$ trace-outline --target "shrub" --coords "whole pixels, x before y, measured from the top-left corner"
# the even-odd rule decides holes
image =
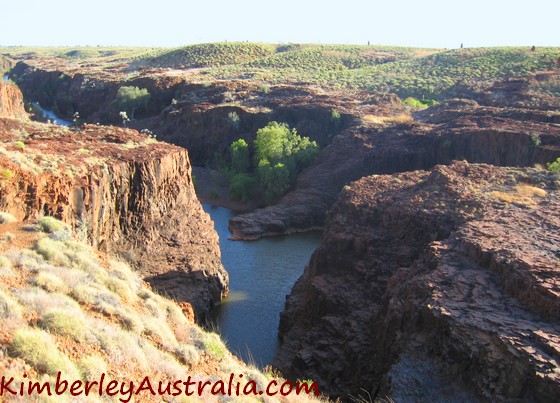
[[[202,342],[203,343],[205,352],[217,359],[220,360],[225,357],[228,350],[218,334],[209,332],[206,332],[203,337]]]
[[[135,111],[141,108],[145,108],[150,100],[150,94],[147,89],[141,89],[138,87],[124,86],[119,88],[114,104],[118,108],[122,109],[131,114],[131,119],[135,119],[134,118]]]
[[[310,164],[319,151],[318,145],[306,137],[300,137],[295,129],[290,130],[287,124],[273,121],[257,131],[256,138],[254,142],[255,150],[255,161],[257,161],[257,173],[260,183],[263,187],[268,201],[278,198],[288,191],[297,173]]]
[[[542,142],[541,143],[540,135],[534,132],[530,134],[530,138],[531,144],[532,147],[536,147],[540,146]]]
[[[560,172],[560,158],[559,158],[554,161],[550,163],[547,163],[547,168],[549,171],[557,173]]]
[[[159,306],[155,300],[150,297],[147,297],[144,302],[144,306],[149,312],[153,317],[158,318],[162,316],[162,312],[159,307]]]
[[[184,364],[192,367],[196,365],[200,359],[200,355],[196,349],[193,345],[181,345],[175,349],[174,353],[177,358]]]
[[[81,358],[78,362],[78,367],[81,373],[84,380],[88,380],[99,379],[102,373],[107,373],[107,365],[103,358],[99,356],[95,355],[89,355]]]
[[[171,351],[175,349],[177,345],[177,341],[174,333],[165,322],[157,318],[153,317],[146,317],[142,318],[143,324],[143,332],[153,340],[154,340],[159,344],[163,346],[166,350]]]
[[[34,271],[38,270],[41,266],[45,264],[44,259],[38,254],[34,251],[26,249],[13,256],[14,263],[18,266],[25,270],[29,270]]]
[[[14,143],[14,147],[23,149],[24,147],[25,149],[25,143],[21,141],[18,141]]]
[[[278,163],[273,166],[265,162],[263,164],[259,164],[259,176],[265,192],[265,196],[268,202],[270,202],[285,194],[290,187],[290,172],[284,164]]]
[[[335,127],[336,129],[340,128],[341,122],[341,116],[339,112],[334,109],[332,109],[331,112],[331,121]]]
[[[77,341],[84,341],[86,334],[86,328],[84,316],[82,315],[80,311],[63,309],[58,308],[46,311],[40,323],[41,327],[45,328],[50,332],[59,335],[71,338]]]
[[[31,279],[31,283],[49,292],[57,292],[64,293],[68,292],[68,288],[62,279],[55,275],[55,274],[44,271],[42,271],[32,278]]]
[[[125,330],[141,333],[143,329],[143,325],[139,317],[134,313],[124,308],[119,307],[114,311],[114,315]]]
[[[233,111],[229,113],[228,112],[228,117],[232,125],[235,129],[238,129],[239,127],[240,122],[240,118],[238,113],[234,111]]]
[[[142,344],[142,349],[146,357],[148,357],[148,362],[153,372],[164,374],[172,378],[179,379],[184,375],[185,369],[184,367],[180,365],[175,356],[160,350],[147,341]]]
[[[248,145],[245,140],[239,139],[230,144],[231,158],[231,167],[233,172],[238,173],[245,173],[248,171],[250,163],[249,156],[249,149]]]
[[[35,248],[39,254],[52,264],[63,266],[70,266],[70,261],[61,249],[61,243],[45,237],[38,240]]]
[[[124,301],[130,302],[135,301],[136,295],[129,287],[128,283],[118,278],[112,277],[108,277],[104,282],[108,290],[114,293],[120,297]]]
[[[233,198],[244,202],[248,201],[256,185],[256,181],[255,178],[245,173],[237,173],[232,177],[229,188],[230,193]]]
[[[273,121],[257,131],[256,138],[254,141],[255,149],[255,160],[257,163],[263,160],[273,161],[280,160],[285,154],[285,145],[290,131],[287,124],[280,124],[277,122]]]
[[[20,304],[19,304],[9,296],[2,290],[0,288],[0,318],[6,319],[9,318],[14,318],[18,319],[22,317],[22,312],[23,310]]]
[[[70,227],[65,223],[53,217],[45,216],[40,219],[38,223],[40,228],[43,232],[52,233],[62,231],[69,231]]]
[[[0,212],[0,224],[5,224],[17,222],[17,219],[12,215],[8,213],[4,212]]]
[[[165,300],[161,297],[161,304],[165,305],[166,319],[168,326],[175,334],[176,339],[182,342],[186,341],[189,337],[190,329],[195,328],[187,319],[184,314],[182,310],[174,303]]]
[[[261,85],[260,87],[259,85],[259,90],[264,94],[266,95],[267,94],[270,92],[270,87],[266,85]]]
[[[435,105],[436,101],[432,99],[426,99],[424,98],[420,100],[417,99],[412,97],[408,97],[402,102],[406,105],[414,108],[423,109],[430,106]]]
[[[13,340],[10,346],[10,350],[14,355],[23,359],[39,371],[54,376],[60,371],[65,374],[70,378],[76,378],[78,372],[76,368],[66,355],[59,351],[54,341],[49,334],[41,330],[26,328],[19,329],[14,333]]]
[[[0,170],[0,179],[5,180],[9,180],[13,178],[14,177],[14,173],[12,170],[5,168]]]
[[[60,309],[75,311],[80,311],[79,304],[71,298],[63,294],[57,293],[49,293],[38,287],[32,287],[14,291],[14,296],[18,299],[20,303],[28,309],[36,312],[42,316],[47,311],[51,309],[62,308]]]

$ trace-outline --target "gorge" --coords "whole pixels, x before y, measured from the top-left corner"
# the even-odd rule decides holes
[[[274,81],[285,64],[297,59],[300,48],[277,48],[274,54],[239,65],[190,67],[180,51],[164,53],[159,57],[114,63],[101,59],[66,60],[20,57],[9,76],[20,86],[27,99],[40,102],[68,120],[76,110],[87,123],[78,138],[98,151],[86,158],[109,158],[79,185],[76,179],[58,179],[56,187],[27,177],[15,187],[37,196],[35,204],[21,207],[22,194],[7,188],[3,207],[22,219],[45,214],[54,215],[78,227],[77,217],[86,216],[91,244],[128,259],[155,289],[192,304],[200,320],[228,294],[228,269],[231,285],[238,261],[229,264],[208,218],[195,198],[189,162],[211,166],[214,153],[228,159],[230,143],[238,138],[253,141],[256,130],[273,120],[286,122],[322,147],[314,163],[298,175],[292,190],[273,204],[230,218],[227,211],[204,206],[208,212],[229,218],[229,229],[219,228],[221,246],[231,234],[239,258],[256,259],[246,281],[263,277],[261,301],[273,300],[281,314],[279,326],[279,350],[272,364],[290,378],[317,381],[323,393],[342,400],[391,398],[397,401],[484,401],[488,400],[555,401],[560,397],[558,272],[560,231],[558,174],[545,168],[560,156],[560,73],[556,64],[558,50],[526,51],[444,50],[412,55],[383,49],[371,60],[371,53],[363,53],[365,67],[342,50],[325,47],[322,56],[331,63],[334,57],[343,58],[331,75],[341,81],[340,72],[373,78],[360,86],[344,88],[311,78],[290,65],[299,76]],[[150,140],[133,130],[118,127],[102,134],[94,123],[122,125],[113,102],[120,86],[147,88],[151,98],[129,126],[151,131],[161,140],[177,145],[146,145]],[[266,256],[251,255],[252,241],[262,238],[273,246],[264,253],[285,259],[306,243],[295,269],[278,292],[266,291],[275,269]],[[396,80],[405,65],[427,81],[433,71],[444,77],[425,88],[419,78]],[[454,76],[457,66],[470,68],[482,59],[493,69],[476,71],[475,79]],[[275,338],[269,330],[260,334],[239,317],[232,321],[256,338]],[[28,124],[25,145],[50,138]],[[279,66],[262,82],[258,63],[268,66],[274,60]],[[269,343],[257,361],[260,366],[270,360],[276,343]],[[325,230],[309,262],[303,256],[315,248],[315,229]],[[251,324],[274,327],[260,312]],[[245,297],[232,285],[231,307]],[[229,347],[244,357],[243,341],[232,341]],[[58,139],[78,137],[70,130],[56,133]],[[269,236],[300,233],[289,241]],[[532,70],[515,70],[527,59]],[[289,293],[283,307],[277,296]],[[277,245],[294,241],[286,250]],[[221,315],[229,315],[227,301]]]

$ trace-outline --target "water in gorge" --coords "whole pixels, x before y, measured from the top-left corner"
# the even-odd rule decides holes
[[[247,362],[253,362],[261,368],[273,360],[277,346],[277,332],[280,312],[284,309],[285,296],[290,292],[293,285],[302,273],[320,239],[320,232],[316,231],[306,233],[266,238],[255,241],[233,241],[228,239],[231,234],[228,229],[228,220],[235,215],[230,209],[203,204],[204,210],[211,215],[220,238],[220,245],[223,263],[230,276],[230,296],[214,311],[213,324],[231,351]]]

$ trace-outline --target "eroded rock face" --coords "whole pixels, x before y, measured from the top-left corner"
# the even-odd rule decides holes
[[[0,119],[1,166],[6,173],[0,181],[0,211],[7,211],[22,220],[33,219],[46,215],[54,216],[68,222],[83,237],[100,250],[125,258],[159,291],[180,301],[190,302],[200,319],[228,293],[228,274],[222,266],[217,234],[210,218],[204,211],[194,192],[189,158],[186,149],[156,142],[134,130],[88,125],[79,130],[35,123],[23,124],[14,120]],[[19,149],[15,144],[17,140],[25,144]]]
[[[288,298],[280,323],[281,347],[274,365],[292,376],[318,381],[321,389],[335,396],[393,396],[395,400],[460,401],[519,399],[526,401],[556,401],[560,396],[560,307],[559,294],[560,196],[558,176],[534,169],[501,168],[457,162],[447,166],[437,166],[431,171],[418,171],[392,175],[370,176],[359,180],[343,191],[330,213],[322,241]]]
[[[315,163],[300,175],[294,189],[275,205],[230,219],[230,229],[235,239],[253,239],[266,235],[275,235],[319,227],[323,225],[327,212],[346,183],[371,174],[383,174],[430,168],[437,164],[448,164],[455,160],[492,164],[502,166],[532,166],[537,163],[543,165],[560,157],[560,113],[548,111],[482,106],[471,100],[450,100],[416,115],[417,121],[385,127],[378,125],[366,125],[350,128],[335,138],[329,146],[322,150]]]
[[[27,114],[25,111],[23,103],[23,95],[17,86],[8,82],[0,81],[0,118],[27,119]]]

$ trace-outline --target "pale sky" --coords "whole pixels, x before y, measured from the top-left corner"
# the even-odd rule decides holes
[[[221,1],[203,0],[158,0],[154,1],[110,0],[26,0],[22,1],[0,0],[0,46],[22,45],[41,46],[105,45],[176,47],[196,43],[226,41],[241,41],[283,43],[300,43],[373,44],[422,47],[455,48],[464,43],[465,47],[498,46],[560,46],[560,0],[474,0],[458,2],[451,0],[370,0],[315,1],[295,0],[272,1],[242,0]]]

